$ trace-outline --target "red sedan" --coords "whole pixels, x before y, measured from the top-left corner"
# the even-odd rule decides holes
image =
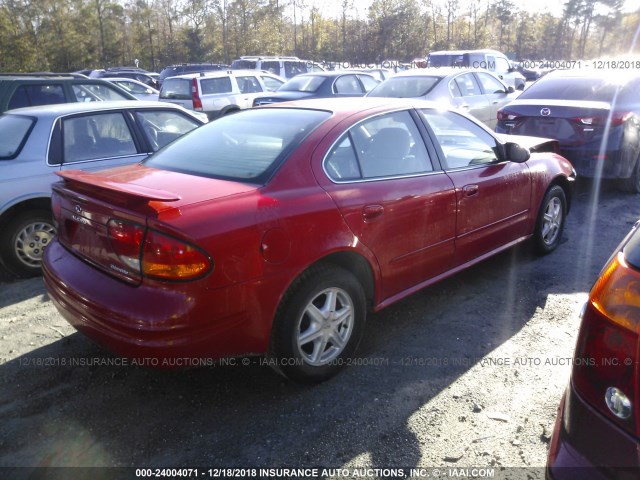
[[[527,239],[543,254],[558,247],[570,204],[574,172],[570,163],[554,152],[558,144],[544,139],[497,136],[468,116],[414,101],[357,98],[286,103],[250,110],[212,122],[175,141],[140,164],[91,174],[72,170],[60,174],[64,180],[55,185],[52,205],[59,236],[46,250],[43,275],[51,298],[62,315],[77,329],[118,354],[159,366],[199,364],[199,360],[251,354],[267,355],[281,373],[295,380],[320,381],[331,376],[354,354],[369,310],[377,311],[433,283]]]

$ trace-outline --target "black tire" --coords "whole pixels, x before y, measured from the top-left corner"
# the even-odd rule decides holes
[[[270,350],[270,364],[277,371],[289,379],[306,383],[318,383],[335,375],[352,357],[360,340],[366,318],[366,300],[362,285],[352,274],[343,268],[331,265],[320,265],[311,268],[297,279],[285,295],[277,311],[272,330]],[[314,334],[313,339],[306,339],[304,333]],[[338,320],[336,313],[341,311],[343,318]],[[319,316],[314,319],[311,314],[314,310]]]
[[[561,186],[554,185],[549,188],[544,197],[539,210],[537,218],[533,237],[534,247],[537,253],[542,254],[547,254],[555,250],[560,243],[566,219],[567,207],[566,195]]]
[[[50,211],[40,209],[21,212],[6,224],[0,235],[0,257],[4,266],[9,273],[16,277],[29,277],[41,275],[41,262],[43,251],[50,242],[55,234],[55,230]]]
[[[625,179],[621,180],[621,189],[626,192],[636,194],[640,193],[640,156],[636,161],[635,166],[630,177]]]

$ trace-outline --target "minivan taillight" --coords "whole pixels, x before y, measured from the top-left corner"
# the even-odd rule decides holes
[[[203,111],[203,107],[201,99],[199,95],[198,85],[197,80],[198,79],[194,78],[192,80],[192,98],[193,110],[198,111]]]
[[[206,254],[195,247],[172,237],[150,230],[145,240],[142,256],[142,272],[144,276],[167,280],[190,280],[206,274],[211,269],[211,262]]]
[[[591,290],[589,301],[584,312],[575,354],[572,377],[574,388],[588,403],[627,431],[637,436],[640,432],[639,403],[640,388],[638,384],[639,374],[638,370],[640,321],[640,273],[626,263],[624,255],[621,251],[609,263]]]

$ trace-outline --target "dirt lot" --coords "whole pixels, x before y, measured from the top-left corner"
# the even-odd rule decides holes
[[[70,328],[49,303],[41,279],[0,283],[0,467],[33,466],[222,467],[441,468],[440,476],[453,476],[454,469],[491,467],[511,478],[543,479],[546,453],[559,399],[568,380],[580,309],[593,280],[611,252],[640,215],[639,198],[609,190],[593,202],[590,185],[583,185],[576,196],[561,246],[554,254],[541,258],[530,255],[528,245],[509,251],[370,317],[356,363],[329,382],[313,387],[288,384],[257,359],[238,360],[236,365],[167,372],[123,364]]]

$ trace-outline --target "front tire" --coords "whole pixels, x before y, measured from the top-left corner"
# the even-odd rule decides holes
[[[363,288],[359,281],[349,272],[343,268],[331,265],[321,265],[310,269],[294,282],[285,295],[274,320],[270,352],[271,363],[277,371],[291,380],[308,383],[317,383],[332,377],[345,365],[355,352],[361,337],[366,317],[366,302]]]
[[[4,266],[11,275],[18,277],[30,277],[40,275],[43,252],[50,243],[55,233],[55,228],[51,217],[51,213],[45,210],[32,210],[20,213],[15,218],[8,222],[0,235],[0,257]]]
[[[533,238],[535,250],[540,254],[547,254],[555,250],[560,243],[565,223],[567,207],[566,196],[563,189],[559,185],[554,185],[549,188],[545,195],[540,208],[537,219]]]

